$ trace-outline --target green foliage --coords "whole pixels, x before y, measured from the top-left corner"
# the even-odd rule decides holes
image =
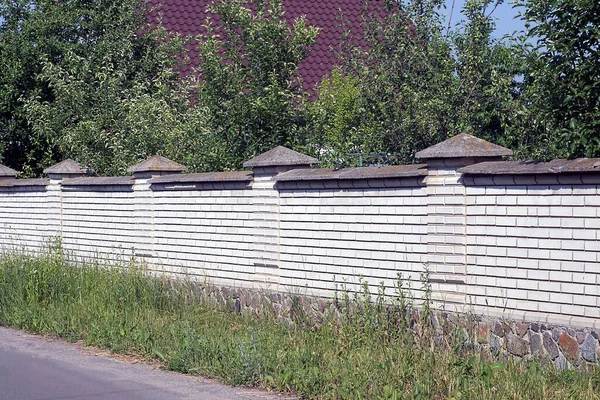
[[[456,112],[460,123],[459,129],[496,141],[503,136],[506,123],[506,112],[511,113],[514,100],[518,95],[514,78],[520,72],[518,62],[512,53],[512,49],[503,43],[493,39],[494,23],[489,14],[488,8],[497,4],[476,0],[466,2],[463,11],[466,19],[460,28],[451,35],[455,53],[458,84],[455,101],[457,108]]]
[[[359,81],[356,77],[346,76],[339,70],[333,70],[330,79],[324,80],[320,89],[319,99],[315,102],[307,105],[307,114],[309,121],[308,126],[311,131],[308,136],[310,137],[310,143],[303,151],[317,155],[322,164],[339,166],[352,163],[352,158],[348,158],[349,155],[356,153],[365,148],[372,139],[375,132],[359,132],[360,122],[360,116],[364,111],[361,104]]]
[[[548,121],[562,136],[562,146],[566,147],[569,156],[574,157],[584,156],[593,157],[600,157],[600,3],[595,0],[558,0],[554,1],[536,0],[524,0],[519,3],[523,10],[523,17],[528,23],[528,35],[531,40],[537,40],[536,56],[531,62],[532,91],[538,101],[535,105],[539,113],[538,118]]]
[[[126,173],[128,167],[152,155],[160,154],[182,162],[190,154],[201,154],[206,140],[204,111],[199,107],[188,109],[185,93],[173,85],[173,73],[167,65],[157,71],[156,75],[150,77],[123,53],[131,54],[125,44],[100,55],[107,58],[102,62],[68,53],[60,63],[55,64],[44,61],[39,78],[48,84],[53,96],[51,101],[36,97],[25,100],[25,112],[35,135],[56,143],[61,153],[93,167],[97,172],[105,175]],[[186,160],[192,169],[204,169],[209,168],[196,160]]]
[[[549,125],[539,118],[535,106],[542,98],[530,89],[529,64],[536,58],[523,37],[513,41],[494,39],[493,34],[495,27],[492,13],[498,2],[471,0],[465,3],[463,13],[466,19],[451,30],[445,26],[439,13],[440,1],[431,0],[387,2],[387,13],[380,13],[372,3],[364,17],[364,35],[368,41],[368,49],[347,46],[342,52],[342,70],[324,81],[318,100],[308,110],[309,132],[306,142],[314,146],[313,153],[334,155],[325,159],[329,165],[356,164],[356,160],[348,157],[349,153],[380,153],[387,157],[394,154],[399,162],[412,162],[415,152],[459,133],[466,132],[514,149],[519,157],[549,158],[560,154],[556,135],[552,135]]]
[[[178,52],[182,49],[181,40],[169,38],[164,31],[146,26],[144,3],[137,0],[60,1],[36,0],[32,1],[4,1],[0,12],[5,21],[0,24],[0,51],[3,67],[0,72],[0,141],[6,144],[5,154],[6,162],[23,170],[29,175],[38,173],[43,167],[69,156],[92,167],[100,174],[124,174],[127,167],[154,154],[160,154],[188,164],[193,171],[213,168],[210,142],[204,108],[189,103],[189,89],[175,70]]]
[[[302,125],[302,85],[297,74],[297,66],[307,55],[310,46],[316,38],[317,30],[308,26],[303,18],[295,20],[292,27],[284,20],[281,0],[235,0],[231,1],[215,1],[208,10],[220,17],[220,26],[209,25],[208,33],[199,38],[201,83],[199,91],[199,102],[208,108],[211,123],[227,150],[231,166],[238,166],[244,161],[277,145],[289,143],[297,125]]]
[[[451,119],[457,122],[457,131],[465,131],[514,150],[516,159],[548,159],[564,156],[559,136],[552,130],[552,125],[539,116],[538,104],[544,100],[531,86],[531,65],[535,62],[537,55],[523,35],[498,39],[492,37],[495,27],[493,10],[504,1],[471,0],[466,2],[463,10],[466,20],[460,22],[454,31],[450,32],[456,66],[456,77],[458,81],[458,87],[454,95]]]
[[[596,399],[600,390],[600,375],[598,369],[559,372],[535,362],[488,362],[476,352],[433,342],[429,325],[414,326],[410,320],[415,300],[399,279],[397,294],[387,295],[382,288],[374,295],[366,284],[354,291],[343,291],[336,302],[338,312],[334,318],[325,317],[321,323],[302,321],[284,324],[265,313],[259,318],[244,316],[199,296],[198,287],[185,280],[173,281],[151,274],[137,264],[116,264],[111,267],[95,264],[68,264],[59,247],[38,257],[15,253],[0,256],[0,324],[73,340],[82,340],[87,344],[159,361],[172,370],[217,377],[230,384],[256,386],[279,391],[292,391],[307,399],[420,399],[443,398],[538,399],[563,398]]]
[[[365,16],[365,34],[369,49],[352,48],[353,55],[343,67],[346,75],[357,77],[360,91],[360,105],[358,135],[363,138],[362,152],[386,152],[397,153],[403,162],[411,160],[415,152],[446,137],[452,129],[444,124],[449,120],[444,118],[451,110],[444,98],[455,89],[452,77],[453,69],[450,54],[451,49],[442,34],[440,17],[435,10],[440,3],[435,1],[418,1],[407,3],[388,4],[387,14],[375,13]]]
[[[200,52],[199,83],[188,82],[177,71],[179,61],[185,59],[183,40],[146,24],[146,3],[142,0],[0,0],[0,162],[24,172],[25,176],[39,175],[44,167],[70,156],[104,174],[123,174],[128,166],[157,153],[187,165],[191,172],[237,168],[244,161],[281,143],[322,158],[324,165],[339,167],[347,165],[413,162],[415,152],[463,131],[514,149],[516,158],[546,159],[559,157],[600,156],[600,61],[598,57],[600,5],[595,0],[520,0],[524,17],[531,25],[527,36],[495,39],[493,10],[502,0],[468,0],[463,9],[464,21],[447,28],[439,12],[442,0],[405,0],[380,2],[365,0],[362,37],[368,45],[361,49],[348,33],[339,50],[340,66],[323,83],[316,101],[310,101],[297,74],[297,67],[306,57],[319,32],[300,18],[292,24],[285,22],[281,0],[215,0],[208,8],[219,17],[218,22],[207,20],[207,33],[198,38]]]
[[[40,96],[51,98],[47,86],[38,81],[36,75],[41,71],[41,57],[46,54],[49,59],[56,60],[68,49],[77,47],[77,36],[81,36],[77,31],[73,13],[68,12],[68,6],[62,2],[54,6],[52,1],[42,2],[34,2],[27,0],[1,0],[0,5],[0,140],[3,162],[14,167],[39,170],[38,163],[49,164],[57,154],[57,148],[42,138],[33,136],[28,125],[22,101],[34,92],[38,92]],[[92,41],[91,33],[87,32]]]

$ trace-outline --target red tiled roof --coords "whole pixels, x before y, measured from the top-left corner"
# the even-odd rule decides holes
[[[283,6],[286,18],[290,23],[300,16],[305,15],[308,24],[321,29],[316,41],[312,47],[309,56],[299,65],[299,72],[305,88],[314,93],[315,85],[321,82],[322,78],[330,73],[336,62],[336,57],[333,50],[340,44],[344,28],[340,25],[343,18],[353,37],[360,37],[362,32],[361,21],[362,0],[283,0]],[[160,10],[151,14],[155,19],[158,13],[162,14],[162,24],[169,31],[183,35],[194,36],[206,32],[202,26],[206,24],[206,19],[209,15],[217,22],[219,17],[206,12],[206,7],[211,0],[149,0],[149,7]],[[186,74],[199,65],[198,52],[191,43],[188,47],[190,59],[182,72]],[[364,45],[364,41],[360,40],[357,44]]]

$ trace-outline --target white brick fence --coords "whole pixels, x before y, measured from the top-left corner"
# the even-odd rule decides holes
[[[427,265],[435,301],[446,309],[526,321],[600,329],[600,159],[560,160],[544,163],[501,161],[513,152],[467,135],[460,135],[416,154],[427,164],[333,170],[309,168],[316,160],[280,146],[246,163],[253,170],[199,174],[181,174],[182,166],[157,156],[131,168],[131,177],[84,177],[87,170],[69,159],[46,170],[49,179],[14,179],[15,172],[0,165],[0,244],[5,251],[18,246],[36,252],[52,237],[61,237],[64,248],[78,257],[138,257],[156,270],[195,275],[221,286],[265,289],[328,297],[345,282],[355,284],[361,276],[374,287],[382,282],[392,289],[399,273],[418,291],[420,275]]]

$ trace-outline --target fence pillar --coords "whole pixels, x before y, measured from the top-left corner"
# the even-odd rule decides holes
[[[165,175],[174,174],[180,174],[186,167],[161,156],[152,156],[146,160],[133,166],[129,167],[127,171],[133,174],[134,183],[133,188],[134,215],[136,236],[135,242],[134,255],[136,259],[151,266],[152,261],[155,256],[154,246],[155,242],[154,219],[154,197],[150,186],[152,178]]]
[[[254,233],[253,238],[254,254],[254,281],[263,285],[264,289],[279,290],[280,246],[280,199],[279,192],[275,187],[275,177],[279,174],[293,169],[308,168],[319,161],[315,158],[302,154],[282,146],[278,146],[244,163],[243,167],[251,167],[253,172],[253,179],[252,188]]]
[[[433,299],[437,308],[442,307],[450,311],[465,311],[464,307],[468,302],[466,295],[467,274],[466,189],[462,182],[462,174],[457,170],[464,166],[486,161],[499,161],[504,156],[513,155],[511,150],[488,142],[468,134],[460,134],[417,153],[415,157],[426,160],[428,167],[428,174],[426,178],[428,215],[427,219],[428,231],[427,237],[428,245],[426,260],[430,273]]]
[[[63,208],[62,181],[66,179],[78,178],[95,173],[92,169],[81,164],[71,159],[67,159],[43,170],[44,174],[48,175],[49,179],[48,185],[46,186],[48,219],[46,227],[47,231],[45,236],[48,238],[61,238],[63,234]]]
[[[13,245],[14,246],[11,232],[11,228],[9,224],[0,222],[0,252],[8,251],[12,250]],[[11,180],[15,180],[18,172],[4,165],[0,164],[0,180],[3,181]],[[3,211],[5,210],[0,209],[0,217],[4,217]]]

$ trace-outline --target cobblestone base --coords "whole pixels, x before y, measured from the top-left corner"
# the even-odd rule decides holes
[[[496,318],[468,315],[460,315],[439,311],[432,311],[431,326],[438,343],[458,344],[464,348],[481,352],[482,356],[490,360],[497,359],[506,361],[509,357],[519,360],[529,360],[536,359],[562,370],[597,365],[600,359],[599,331],[591,329],[548,325],[532,322],[517,322]],[[208,285],[198,285],[194,288],[200,296],[207,300],[244,314],[257,317],[270,316],[290,324],[301,322],[317,325],[330,318],[339,319],[339,305],[333,300],[297,295],[237,288],[219,287]],[[415,333],[422,322],[422,313],[413,309],[408,317]]]

